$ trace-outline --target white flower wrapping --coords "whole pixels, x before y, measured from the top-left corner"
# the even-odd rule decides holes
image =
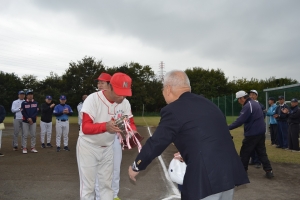
[[[168,172],[172,181],[178,184],[182,185],[183,183],[184,176],[186,171],[186,163],[184,162],[182,162],[177,159],[172,159],[172,160],[169,166]]]

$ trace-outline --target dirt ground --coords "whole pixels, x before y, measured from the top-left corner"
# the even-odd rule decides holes
[[[79,199],[79,179],[76,158],[76,143],[78,136],[78,128],[77,124],[70,124],[69,144],[70,152],[62,151],[57,153],[55,147],[43,149],[40,146],[40,142],[39,127],[37,127],[37,143],[36,148],[40,152],[24,154],[20,151],[12,151],[12,137],[13,129],[12,124],[6,124],[6,128],[3,132],[2,141],[2,147],[1,151],[5,156],[0,158],[0,200],[15,199]],[[234,200],[266,200],[270,199],[281,200],[300,200],[300,165],[272,163],[275,178],[271,180],[265,178],[263,170],[249,166],[248,172],[251,183],[235,189]],[[124,151],[121,169],[121,177],[119,197],[123,200],[147,200],[170,199],[180,199],[169,197],[174,194],[174,186],[169,183],[165,177],[163,169],[158,159],[155,159],[146,170],[140,173],[136,183],[129,180],[127,173],[128,167],[133,161],[137,154],[137,149]],[[174,146],[170,145],[162,155],[163,160],[167,167],[173,156],[176,151]],[[139,133],[146,138],[143,142],[149,137],[148,131],[146,127],[138,127]],[[51,143],[55,145],[55,128],[53,131]],[[152,134],[155,129],[151,128]],[[28,140],[28,147],[31,141]]]

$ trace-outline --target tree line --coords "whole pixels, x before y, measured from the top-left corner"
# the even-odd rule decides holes
[[[161,92],[162,87],[162,83],[155,74],[149,65],[143,65],[133,62],[124,64],[117,67],[112,67],[104,66],[101,60],[95,60],[97,58],[85,56],[83,59],[76,62],[70,62],[67,70],[60,76],[53,72],[42,80],[38,80],[36,76],[30,74],[20,77],[14,73],[7,73],[0,70],[0,102],[9,114],[10,112],[12,101],[18,98],[17,91],[31,88],[34,92],[34,98],[39,104],[43,103],[46,95],[52,95],[54,103],[59,104],[59,96],[63,94],[67,96],[67,102],[76,113],[76,108],[81,99],[82,95],[96,92],[97,84],[95,80],[102,72],[113,74],[117,72],[122,72],[127,74],[133,79],[132,88],[133,96],[128,98],[132,107],[133,114],[140,115],[144,107],[146,113],[158,113],[162,107],[166,105]],[[185,70],[190,80],[193,93],[201,94],[208,98],[222,96],[232,94],[239,90],[244,90],[248,91],[254,89],[260,91],[266,88],[270,88],[298,83],[298,81],[288,78],[282,78],[276,79],[274,76],[264,80],[259,80],[253,77],[249,80],[242,78],[237,80],[229,81],[221,69],[206,69],[199,67],[193,67]]]

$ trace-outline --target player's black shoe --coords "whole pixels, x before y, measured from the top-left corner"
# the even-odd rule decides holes
[[[274,177],[273,172],[271,171],[267,171],[266,173],[266,177],[270,179]]]
[[[57,152],[61,151],[60,150],[60,147],[57,147]]]
[[[70,151],[70,150],[67,145],[66,147],[65,145],[64,150],[66,151]]]
[[[42,142],[41,148],[45,148],[45,144],[43,143]]]
[[[52,143],[47,143],[46,147],[54,147],[50,144]]]

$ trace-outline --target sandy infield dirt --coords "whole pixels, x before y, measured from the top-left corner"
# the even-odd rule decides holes
[[[0,200],[17,199],[58,199],[79,199],[79,178],[76,157],[76,144],[78,136],[78,124],[70,124],[69,143],[70,152],[65,151],[56,152],[55,139],[55,126],[53,129],[51,143],[54,147],[42,149],[40,139],[40,129],[37,125],[36,144],[37,153],[22,154],[21,150],[17,151],[12,151],[12,139],[13,129],[12,124],[6,124],[6,128],[3,132],[2,141],[2,147],[1,151],[5,156],[0,158]],[[234,200],[300,200],[300,165],[272,163],[275,178],[271,180],[265,178],[263,168],[257,169],[253,166],[249,166],[248,172],[251,183],[246,185],[241,186],[235,189]],[[123,200],[157,200],[167,198],[173,194],[172,189],[173,186],[168,183],[158,159],[154,160],[145,171],[141,172],[137,178],[136,184],[129,180],[127,173],[128,167],[133,161],[138,153],[136,149],[123,151],[123,157],[121,169],[121,176],[119,197]],[[177,149],[171,144],[162,155],[167,168]],[[148,131],[146,127],[137,127],[140,134],[145,137],[143,144],[149,136]],[[153,134],[155,128],[149,128]],[[31,143],[28,137],[28,148]],[[19,135],[19,148],[21,143]]]

